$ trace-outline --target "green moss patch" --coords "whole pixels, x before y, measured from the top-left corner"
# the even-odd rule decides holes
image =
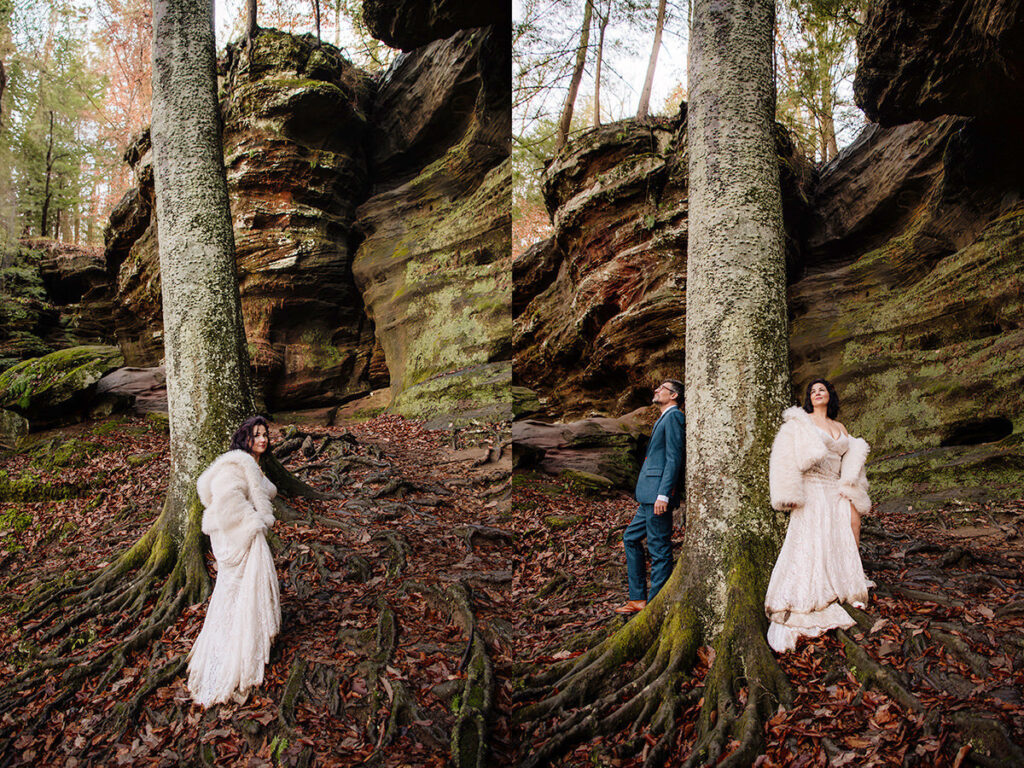
[[[93,387],[103,375],[123,365],[124,361],[117,347],[94,345],[61,350],[42,357],[26,360],[0,374],[0,407],[15,409],[27,415],[31,422],[34,412],[49,412],[65,407],[81,394]]]
[[[543,518],[544,524],[553,531],[559,531],[569,529],[574,527],[583,521],[582,516],[576,515],[548,515]]]
[[[150,412],[152,413],[147,413],[145,417],[153,429],[169,434],[169,418],[166,413]]]
[[[31,502],[64,500],[74,498],[81,495],[87,488],[79,484],[48,481],[37,475],[29,473],[11,477],[5,472],[0,471],[0,502]]]

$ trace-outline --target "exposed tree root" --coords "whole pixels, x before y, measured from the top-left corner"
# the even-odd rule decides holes
[[[455,528],[455,531],[464,541],[468,550],[474,552],[474,542],[476,538],[512,544],[515,540],[514,534],[492,526],[476,524],[469,524]]]
[[[379,614],[374,637],[375,650],[369,660],[368,675],[371,685],[366,720],[367,737],[375,746],[373,753],[365,760],[364,765],[380,765],[387,754],[387,748],[398,736],[403,727],[416,723],[426,742],[436,749],[441,749],[446,741],[444,734],[434,725],[425,725],[429,719],[420,711],[415,699],[401,679],[390,679],[387,675],[387,668],[391,661],[397,644],[398,626],[396,614],[381,597],[378,601]],[[390,705],[382,731],[378,722],[380,711],[388,699]]]
[[[528,681],[528,687],[515,698],[537,701],[522,708],[515,717],[521,723],[535,725],[554,717],[556,721],[541,730],[542,742],[522,757],[521,766],[546,766],[580,744],[626,730],[647,743],[646,768],[665,766],[676,747],[682,714],[704,697],[694,744],[685,766],[750,765],[764,749],[764,724],[781,704],[788,705],[792,698],[790,686],[767,644],[762,600],[755,586],[734,574],[729,583],[728,612],[715,638],[713,662],[702,687],[691,675],[708,632],[698,615],[696,591],[681,585],[685,569],[678,568],[657,598],[647,608],[590,651],[568,662],[555,665]]]
[[[452,764],[458,768],[483,768],[487,765],[488,745],[488,719],[493,702],[494,688],[493,670],[486,644],[477,624],[470,591],[462,583],[454,583],[442,588],[432,588],[429,593],[443,605],[467,635],[467,647],[459,670],[466,670],[466,678],[455,714],[456,719],[451,738],[450,753]]]
[[[370,660],[371,665],[369,707],[366,726],[368,740],[376,745],[376,752],[383,746],[383,740],[377,724],[377,717],[384,698],[381,677],[386,674],[386,667],[391,661],[397,642],[397,621],[394,613],[382,597],[377,602],[379,609],[375,641],[376,648]]]
[[[1024,751],[1014,743],[1005,726],[986,713],[970,710],[953,712],[950,719],[963,744],[967,745],[970,762],[977,765],[1007,768],[1024,764]],[[848,665],[855,677],[866,687],[875,687],[906,709],[922,716],[925,733],[932,733],[936,728],[941,713],[927,709],[912,691],[904,675],[886,664],[875,660],[846,631],[838,630],[837,635],[843,645]],[[904,648],[904,656],[909,659],[921,658],[929,643],[928,635],[969,666],[974,674],[984,678],[989,672],[989,662],[982,656],[974,652],[955,632],[971,635],[970,628],[946,622],[933,622],[927,633],[909,633]],[[947,674],[921,663],[914,666],[917,675],[935,689],[957,694],[956,687],[959,683],[967,688],[958,695],[969,695],[974,686],[956,676]],[[847,606],[848,611],[861,628],[868,630],[876,621],[864,612]]]
[[[137,542],[106,567],[89,576],[68,581],[59,579],[43,586],[26,598],[22,626],[42,643],[57,641],[47,657],[40,658],[0,689],[0,708],[5,709],[41,696],[49,680],[58,679],[58,691],[24,728],[33,734],[78,693],[87,680],[98,678],[98,691],[103,691],[120,675],[131,653],[146,648],[177,620],[185,606],[205,601],[212,590],[203,555],[204,549],[201,527],[202,505],[193,497],[184,513],[174,508],[176,502],[168,498],[158,519]],[[123,732],[138,714],[147,696],[184,669],[184,657],[153,665],[141,689],[111,711],[115,727]],[[276,459],[267,456],[266,473],[288,495],[325,496],[294,478]],[[118,637],[127,632],[127,636],[92,655],[88,646],[100,635]],[[277,505],[291,519],[303,519],[291,506]],[[185,518],[184,535],[175,535],[175,520]],[[318,569],[324,571],[324,553],[315,550]]]
[[[395,579],[405,570],[408,551],[410,546],[403,535],[389,531],[379,531],[372,535],[371,540],[381,540],[387,542],[388,558],[387,575],[389,579]]]
[[[264,455],[261,466],[266,477],[275,484],[279,493],[288,496],[295,496],[320,500],[336,498],[336,495],[322,492],[302,481],[284,467],[275,455],[269,453]]]

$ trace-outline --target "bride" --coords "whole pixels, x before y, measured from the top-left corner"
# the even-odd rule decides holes
[[[272,642],[279,630],[281,618],[277,575],[265,533],[275,522],[271,501],[277,489],[262,473],[258,461],[269,445],[267,421],[258,415],[245,421],[233,436],[230,450],[217,458],[201,475],[197,483],[200,500],[205,505],[201,530],[210,536],[212,550],[217,562],[216,582],[202,629],[189,654],[188,688],[194,701],[205,708],[232,699],[240,703],[246,699],[249,689],[261,685]]]
[[[786,538],[772,573],[764,602],[769,621],[768,642],[776,652],[793,650],[800,635],[815,637],[835,627],[848,628],[855,623],[839,603],[846,602],[862,606],[867,600],[870,583],[865,577],[858,551],[860,516],[871,508],[863,465],[870,449],[866,441],[850,436],[845,427],[836,420],[840,401],[831,382],[818,378],[808,386],[803,407],[795,406],[787,409],[772,448],[769,469],[771,504],[777,510],[791,513]]]

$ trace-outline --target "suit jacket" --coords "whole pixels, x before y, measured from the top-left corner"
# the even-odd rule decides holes
[[[644,462],[635,488],[635,498],[639,503],[653,505],[659,495],[667,496],[670,511],[678,506],[682,489],[682,475],[684,468],[685,446],[685,417],[677,407],[673,407],[660,415],[654,426]]]

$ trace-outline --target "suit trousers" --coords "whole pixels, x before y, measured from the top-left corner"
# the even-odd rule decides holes
[[[671,545],[672,523],[672,510],[655,516],[652,504],[640,504],[633,519],[623,534],[623,542],[627,561],[628,591],[630,600],[652,600],[672,573],[672,550]],[[646,560],[648,550],[650,554],[651,568],[650,590],[647,589]],[[647,538],[646,549],[642,541]]]

